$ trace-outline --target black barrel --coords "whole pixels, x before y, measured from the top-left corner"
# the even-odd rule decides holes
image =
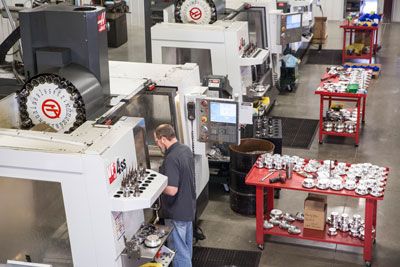
[[[245,178],[248,173],[260,155],[266,153],[272,153],[274,150],[274,144],[270,141],[251,138],[246,139],[241,139],[240,145],[229,145],[230,153],[230,160],[231,166],[229,186],[230,188],[230,206],[233,211],[243,215],[255,215],[256,206],[255,187],[251,186],[245,184]],[[266,193],[264,193],[264,197],[266,197]],[[264,202],[266,206],[266,201],[264,201]]]

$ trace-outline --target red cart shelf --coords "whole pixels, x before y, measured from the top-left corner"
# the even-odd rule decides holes
[[[380,197],[375,197],[368,195],[362,196],[357,194],[353,191],[343,190],[337,191],[329,189],[327,190],[321,190],[316,188],[310,189],[304,188],[302,185],[304,178],[295,172],[293,172],[293,178],[283,183],[269,183],[269,178],[274,178],[278,176],[278,172],[263,181],[261,179],[270,173],[266,168],[260,169],[254,165],[246,177],[246,184],[256,186],[256,241],[260,249],[264,249],[264,235],[273,235],[322,242],[332,243],[351,246],[362,247],[364,254],[364,259],[368,265],[372,259],[372,247],[374,239],[373,228],[376,229],[377,217],[377,201],[384,199],[384,196]],[[275,227],[268,229],[263,228],[264,219],[269,217],[269,213],[274,207],[274,195],[273,193],[276,188],[283,189],[330,195],[334,195],[346,197],[361,198],[366,199],[365,212],[365,240],[363,241],[352,237],[345,233],[339,231],[337,236],[332,237],[327,234],[328,226],[324,231],[320,231],[308,229],[304,229],[303,223],[295,221],[291,224],[298,226],[302,230],[302,234],[296,235],[290,234],[285,230]],[[264,211],[264,189],[267,189],[267,211]]]
[[[264,234],[271,235],[286,237],[294,237],[300,239],[321,242],[352,246],[360,247],[364,247],[364,242],[358,238],[351,238],[348,233],[345,233],[338,231],[338,234],[335,236],[328,236],[328,227],[326,227],[324,231],[321,231],[309,229],[304,229],[304,223],[297,221],[290,224],[300,228],[302,232],[298,235],[294,235],[287,232],[289,231],[276,227],[271,228],[273,229],[264,229]],[[269,218],[269,214],[267,214],[264,219]]]
[[[359,146],[359,136],[361,129],[361,123],[365,123],[367,94],[351,93],[343,92],[345,93],[337,92],[330,92],[323,90],[318,90],[318,88],[315,92],[316,95],[320,95],[320,107],[319,130],[319,143],[322,144],[324,135],[341,136],[355,138],[355,146]],[[332,131],[324,131],[324,105],[325,101],[328,101],[328,108],[330,108],[332,101],[351,102],[356,103],[357,109],[357,114],[356,129],[355,133],[340,133]],[[324,83],[329,82],[335,83],[339,81],[338,77],[329,78],[329,76],[326,72],[321,79],[325,82],[321,82],[319,88],[322,88]]]
[[[368,59],[370,64],[372,63],[372,58],[374,53],[376,53],[378,44],[378,26],[358,26],[353,24],[352,22],[344,21],[342,25],[339,27],[343,29],[343,37],[342,60],[343,65],[347,59]],[[370,50],[368,54],[356,55],[348,55],[346,50],[347,42],[347,35],[349,35],[349,44],[352,44],[353,40],[353,36],[354,36],[356,32],[367,32],[370,36]]]

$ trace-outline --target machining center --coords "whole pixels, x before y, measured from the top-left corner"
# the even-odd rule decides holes
[[[152,27],[152,47],[153,63],[164,63],[174,64],[186,62],[194,62],[199,63],[202,78],[203,77],[211,74],[216,75],[228,76],[229,82],[233,89],[230,93],[232,97],[238,97],[239,101],[248,101],[263,96],[270,89],[270,84],[266,79],[267,75],[258,69],[268,69],[269,51],[264,49],[257,48],[249,42],[249,38],[247,22],[218,21],[211,25],[184,24],[170,23],[161,23]]]
[[[206,155],[207,145],[204,141],[217,140],[238,143],[241,108],[235,99],[221,104],[237,107],[237,114],[233,119],[220,112],[215,123],[207,125],[199,120],[209,114],[201,114],[192,119],[188,103],[219,104],[219,100],[206,99],[207,88],[200,86],[199,68],[196,64],[174,65],[163,65],[121,62],[108,62],[106,50],[107,43],[103,26],[104,10],[100,8],[86,7],[48,6],[21,13],[22,44],[26,52],[26,83],[16,94],[12,94],[0,101],[0,168],[2,172],[0,179],[1,200],[0,209],[9,216],[0,222],[0,263],[10,259],[50,263],[56,266],[135,266],[143,262],[155,260],[167,266],[174,254],[165,247],[161,247],[171,229],[146,224],[145,209],[156,208],[153,204],[166,186],[167,178],[150,169],[149,156],[157,155],[153,138],[154,128],[161,123],[170,123],[175,127],[179,140],[193,148],[196,167],[196,191],[199,202],[207,198],[209,173]],[[59,30],[68,26],[68,20],[73,20],[81,30],[90,29],[91,34],[87,37],[80,31]],[[155,248],[144,247],[146,236],[157,235],[160,240]],[[227,139],[227,133],[234,135],[234,140]],[[201,140],[207,134],[207,128],[211,137]],[[200,104],[195,106],[197,115],[200,109]],[[152,167],[156,169],[156,162],[151,162]],[[161,257],[155,256],[161,249]],[[64,23],[57,23],[56,17]]]
[[[103,8],[87,7],[53,6],[49,5],[20,13],[25,69],[27,81],[19,91],[0,100],[0,168],[2,172],[0,179],[0,209],[4,215],[0,221],[0,263],[10,259],[22,261],[44,262],[57,266],[135,266],[155,259],[167,266],[174,256],[173,252],[162,246],[171,229],[147,223],[144,210],[151,208],[167,184],[167,177],[149,169],[149,159],[147,127],[144,119],[118,114],[119,109],[127,106],[135,95],[145,93],[149,87],[148,81],[138,80],[135,89],[119,84],[120,80],[129,81],[129,76],[115,81],[113,93],[119,90],[120,96],[111,97],[107,50],[107,43]],[[194,66],[185,78],[192,76],[199,82],[198,69]],[[171,67],[160,70],[163,77],[174,74]],[[181,84],[171,84],[177,87],[190,86],[183,78]],[[67,21],[73,21],[75,27],[69,30]]]

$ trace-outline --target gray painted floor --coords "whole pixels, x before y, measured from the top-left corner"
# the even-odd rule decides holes
[[[361,136],[360,146],[356,149],[351,140],[339,144],[325,143],[319,146],[317,137],[309,150],[295,149],[284,149],[284,154],[297,155],[309,158],[326,159],[337,159],[341,161],[356,162],[367,162],[390,167],[391,171],[388,187],[384,201],[379,203],[378,212],[377,242],[374,251],[373,267],[383,267],[400,266],[400,232],[397,227],[400,219],[400,204],[396,201],[400,199],[400,123],[399,115],[400,89],[399,84],[400,64],[400,24],[388,24],[385,28],[383,39],[383,48],[379,51],[376,61],[384,65],[382,76],[372,84],[368,97],[366,123]],[[295,239],[283,238],[266,238],[265,250],[263,251],[260,266],[327,266],[331,267],[364,266],[361,249],[355,249],[347,247],[310,242],[299,242]],[[238,215],[231,211],[229,205],[229,197],[220,186],[211,186],[211,199],[201,219],[201,225],[208,239],[197,243],[202,246],[247,250],[257,250],[255,242],[255,219]],[[313,93],[326,66],[320,65],[302,65],[300,69],[300,86],[295,93],[279,96],[277,105],[273,109],[272,114],[278,116],[298,117],[318,119],[319,105],[319,98]],[[110,58],[117,60],[143,61],[143,52],[140,38],[130,38],[130,43],[110,51]],[[342,198],[330,196],[328,200],[328,213],[333,210],[344,211],[350,214],[359,213],[363,214],[364,202],[349,198]],[[304,193],[281,191],[281,197],[276,203],[276,207],[292,213],[303,210]],[[331,22],[328,28],[328,42],[324,49],[340,49],[342,44],[341,33],[336,22]],[[135,34],[135,30],[131,30],[129,34]]]

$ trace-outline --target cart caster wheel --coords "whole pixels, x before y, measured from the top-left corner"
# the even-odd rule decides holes
[[[362,121],[363,126],[366,122],[364,121]]]
[[[357,147],[360,145],[356,144],[353,146]]]
[[[264,250],[264,245],[262,244],[263,245],[258,245],[258,249],[260,250]]]
[[[322,145],[323,143],[323,141],[319,141],[319,144]]]
[[[367,262],[369,261],[365,262],[365,266],[367,267],[371,267],[372,266],[371,262]]]
[[[373,242],[374,246],[376,243],[376,239],[374,239]]]

